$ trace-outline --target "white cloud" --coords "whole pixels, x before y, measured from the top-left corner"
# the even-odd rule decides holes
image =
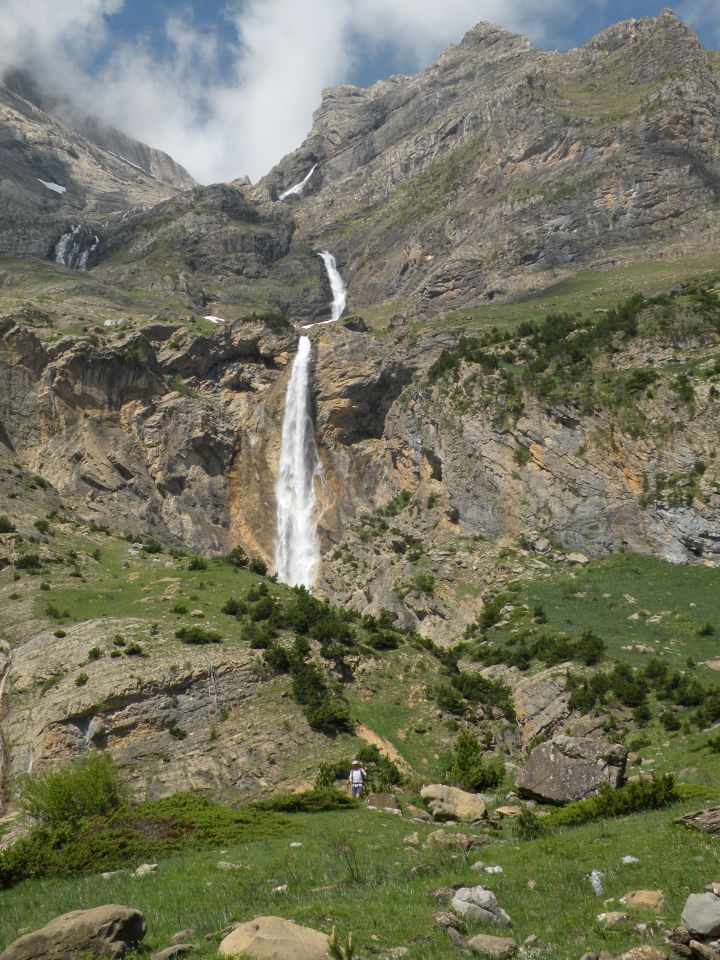
[[[41,81],[71,97],[76,104],[142,140],[168,151],[202,181],[228,180],[248,173],[254,180],[300,143],[308,131],[322,88],[349,81],[358,52],[382,43],[416,68],[425,64],[480,20],[488,20],[527,34],[538,43],[553,46],[552,23],[568,23],[580,9],[574,0],[388,0],[232,0],[215,32],[199,28],[187,14],[173,13],[166,23],[166,44],[161,54],[143,38],[113,46],[112,17],[124,0],[3,0],[3,27],[0,39],[0,67],[42,65]],[[231,57],[227,59],[228,35]]]
[[[720,42],[720,9],[717,0],[681,0],[676,7],[678,15],[697,30],[705,32],[716,43]]]

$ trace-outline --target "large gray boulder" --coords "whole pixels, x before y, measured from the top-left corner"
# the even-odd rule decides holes
[[[596,793],[603,783],[615,788],[619,787],[623,781],[627,757],[627,749],[600,737],[573,737],[561,735],[536,747],[517,776],[517,787],[521,795],[542,801],[560,804],[582,799]]]
[[[283,918],[271,916],[259,916],[250,921],[239,925],[220,943],[219,952],[221,956],[248,956],[256,960],[327,960],[329,944],[329,939],[327,935],[313,929],[296,924]]]
[[[509,916],[500,906],[494,893],[482,885],[469,888],[465,887],[457,890],[451,901],[454,913],[471,922],[485,923],[496,926],[505,926],[510,925],[511,921]]]
[[[114,904],[110,904],[90,909],[74,911],[59,916],[43,927],[14,941],[0,955],[0,960],[69,960],[77,957],[90,958],[121,957],[137,946],[145,935],[147,927],[144,916],[134,908]]]
[[[682,922],[689,932],[704,938],[711,938],[720,935],[720,898],[712,892],[691,894],[688,898],[681,914]]]
[[[430,784],[420,789],[421,796],[427,803],[434,817],[438,819],[453,819],[468,822],[474,822],[485,818],[487,812],[485,801],[475,794],[458,788],[440,784]]]

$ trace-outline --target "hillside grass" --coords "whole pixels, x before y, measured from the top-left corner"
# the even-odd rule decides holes
[[[672,818],[695,807],[686,800],[667,809],[557,830],[535,841],[517,841],[509,824],[493,844],[463,857],[407,844],[403,838],[416,832],[422,842],[435,826],[367,810],[290,816],[291,826],[283,835],[229,845],[219,850],[198,850],[159,859],[156,873],[140,879],[125,873],[102,881],[95,876],[27,881],[0,893],[0,947],[65,911],[113,902],[130,904],[145,913],[149,930],[145,946],[152,951],[164,947],[175,930],[193,927],[200,959],[216,955],[217,939],[204,940],[230,923],[265,914],[280,915],[327,932],[335,925],[342,939],[350,930],[361,954],[408,945],[412,960],[446,960],[453,950],[444,931],[432,923],[431,914],[444,907],[427,896],[432,889],[453,883],[489,885],[513,920],[511,935],[519,942],[534,933],[550,946],[554,960],[576,960],[585,950],[622,952],[639,942],[628,929],[604,932],[595,919],[602,910],[618,908],[617,899],[631,889],[660,888],[666,892],[668,924],[676,923],[687,895],[716,877],[717,840],[674,824]],[[587,878],[594,868],[603,872],[604,897],[596,897]],[[476,859],[503,869],[492,876],[469,869]],[[221,858],[239,868],[223,872],[214,865]],[[622,857],[631,853],[639,862],[623,865]],[[467,935],[483,930],[479,925],[468,925]],[[640,912],[633,919],[650,919]],[[274,891],[287,883],[287,892]],[[661,942],[659,932],[650,939]]]

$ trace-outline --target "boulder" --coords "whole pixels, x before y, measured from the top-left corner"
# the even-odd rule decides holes
[[[223,939],[219,947],[219,953],[224,956],[248,955],[255,960],[327,960],[329,945],[328,936],[316,930],[299,925],[285,919],[273,916],[259,916],[248,922],[239,925],[227,936]]]
[[[367,806],[375,809],[384,810],[397,814],[401,813],[400,805],[396,796],[390,793],[371,793],[366,796],[366,802]]]
[[[720,805],[702,810],[693,812],[680,817],[676,818],[675,822],[715,835],[720,833]]]
[[[466,941],[472,950],[481,956],[485,957],[494,958],[494,960],[504,960],[514,956],[517,951],[517,944],[512,938],[497,937],[485,934],[479,934]]]
[[[662,890],[637,890],[626,893],[619,901],[629,908],[640,910],[647,910],[657,912],[663,912],[666,907],[666,901]]]
[[[114,904],[110,904],[90,909],[73,911],[57,917],[45,926],[14,941],[0,955],[0,960],[65,960],[75,956],[100,957],[121,957],[137,946],[144,937],[147,929],[144,916],[134,908]]]
[[[710,938],[720,935],[720,898],[712,892],[692,894],[687,899],[681,915],[682,922],[689,932],[703,938]]]
[[[526,746],[536,735],[549,736],[563,729],[570,713],[569,700],[564,676],[555,669],[549,669],[530,676],[523,676],[512,685],[512,695],[513,707],[521,733],[522,743]]]
[[[618,911],[609,911],[598,915],[596,919],[600,925],[606,929],[615,929],[618,927],[624,926],[629,920],[629,915],[630,914]]]
[[[565,803],[585,798],[597,792],[602,783],[616,788],[622,784],[627,754],[626,748],[600,737],[572,737],[561,735],[536,747],[519,773],[517,780],[518,791],[525,796],[551,803]]]
[[[506,926],[511,924],[510,916],[499,906],[494,892],[483,886],[476,886],[470,888],[464,887],[457,890],[451,902],[454,912],[463,918],[472,922],[485,923],[496,926]]]
[[[438,784],[430,784],[420,789],[421,796],[427,803],[435,819],[454,819],[469,822],[479,821],[486,817],[487,811],[485,801],[477,795],[459,788]]]

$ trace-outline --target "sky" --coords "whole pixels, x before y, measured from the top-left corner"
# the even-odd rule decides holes
[[[353,83],[363,86],[396,73],[414,73],[431,63],[449,43],[457,43],[474,24],[484,19],[525,35],[539,48],[564,50],[581,44],[616,20],[659,14],[665,5],[661,0],[377,0],[188,0],[174,3],[159,0],[0,0],[0,75],[13,68],[31,69],[41,84],[72,102],[78,110],[98,116],[134,137],[170,153],[202,183],[225,181],[248,175],[254,182],[302,142],[309,130],[324,87]],[[695,28],[705,46],[720,48],[720,0],[679,0],[672,9]]]

